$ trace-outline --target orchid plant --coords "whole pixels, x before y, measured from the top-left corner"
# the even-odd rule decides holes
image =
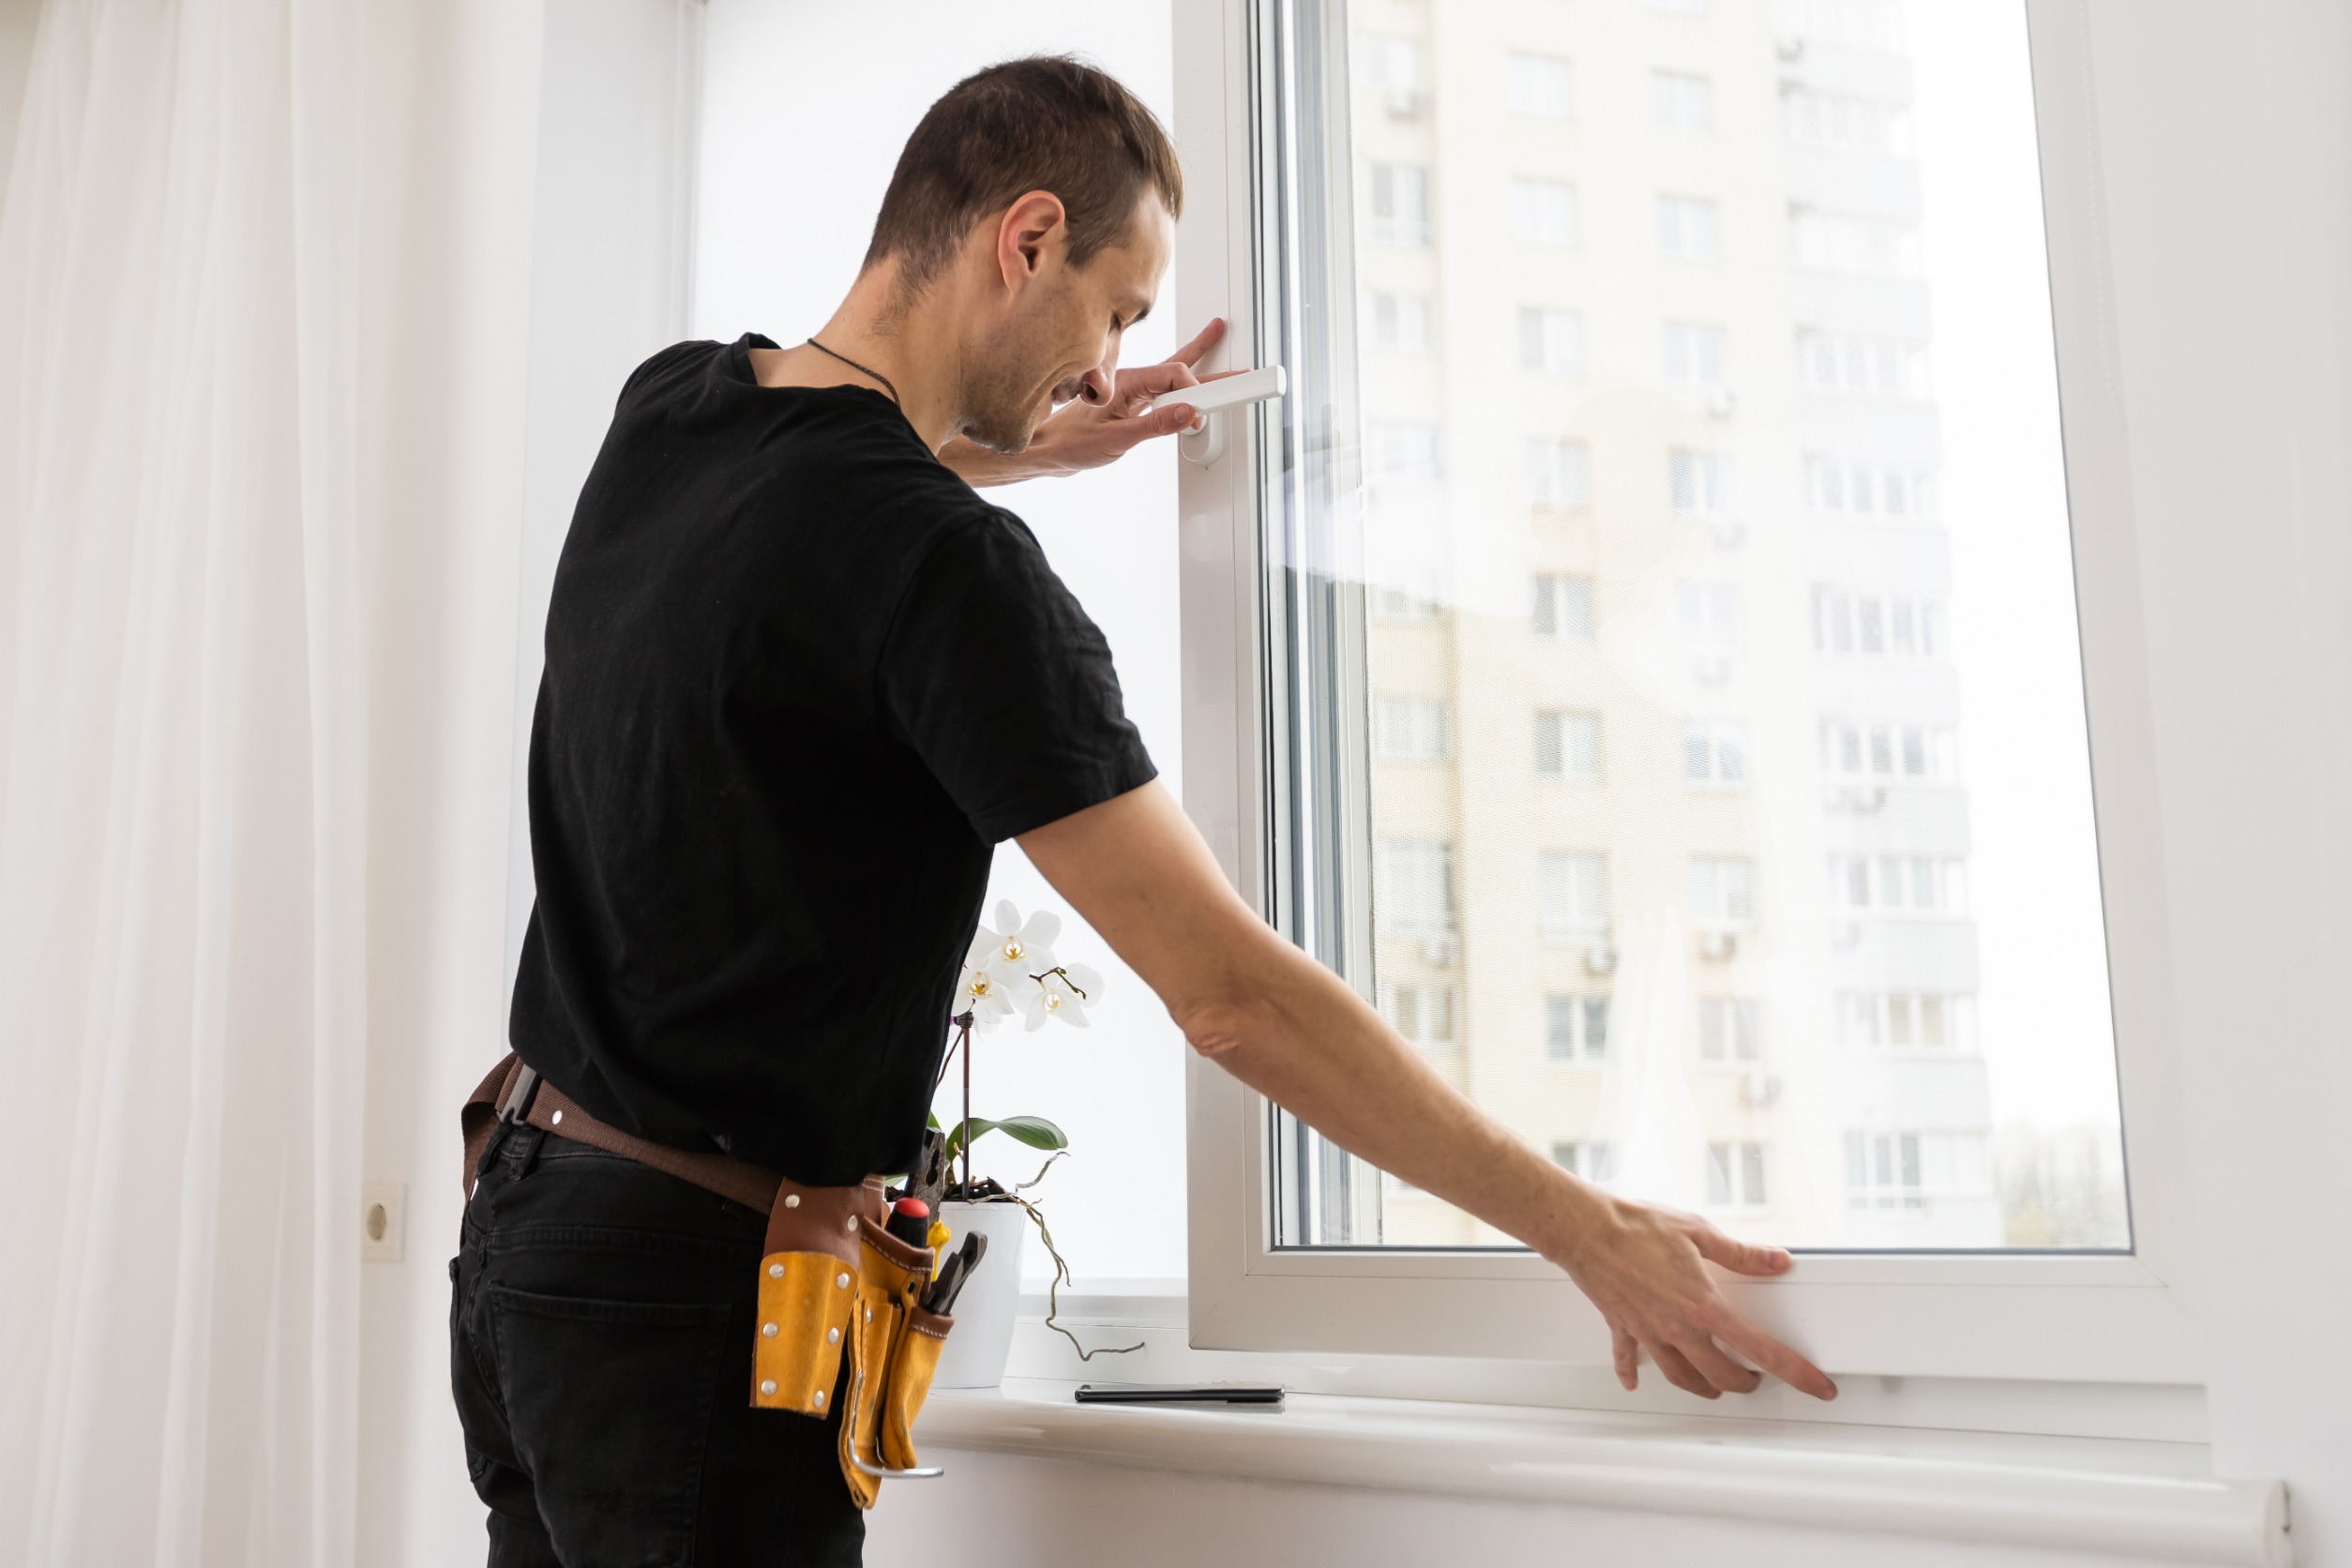
[[[963,1115],[946,1141],[949,1161],[963,1156],[963,1192],[973,1193],[969,1156],[973,1139],[998,1130],[1033,1148],[1058,1154],[1068,1149],[1066,1134],[1044,1117],[1018,1116],[1002,1120],[975,1119],[971,1113],[972,1034],[989,1032],[1012,1017],[1023,1018],[1027,1031],[1035,1032],[1054,1019],[1078,1029],[1088,1027],[1087,1011],[1102,994],[1102,977],[1088,965],[1060,963],[1051,948],[1061,930],[1060,918],[1049,911],[1033,911],[1025,921],[1011,900],[1003,900],[995,912],[995,927],[980,925],[965,957],[958,981],[955,1023],[959,1034],[949,1057],[961,1052],[963,1071]]]

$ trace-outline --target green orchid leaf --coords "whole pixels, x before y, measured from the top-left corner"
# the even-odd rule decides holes
[[[1003,1131],[1031,1148],[1050,1152],[1062,1151],[1069,1147],[1066,1134],[1056,1124],[1042,1117],[1018,1116],[1002,1120],[973,1117],[969,1123],[971,1139],[974,1143],[990,1132]],[[958,1156],[964,1146],[965,1123],[958,1121],[947,1125],[946,1155],[951,1160]]]

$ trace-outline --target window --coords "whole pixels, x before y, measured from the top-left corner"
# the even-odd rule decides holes
[[[1761,1208],[1768,1201],[1765,1175],[1766,1161],[1764,1145],[1754,1141],[1711,1143],[1708,1147],[1705,1172],[1708,1207],[1716,1208]]]
[[[1395,982],[1385,986],[1380,1010],[1406,1041],[1425,1048],[1447,1048],[1455,1043],[1456,991],[1451,985],[1419,982]]]
[[[1421,838],[1394,838],[1381,841],[1377,862],[1374,896],[1383,927],[1403,934],[1420,936],[1452,933],[1455,924],[1452,845],[1440,840]]]
[[[1571,66],[1567,60],[1545,55],[1515,53],[1509,55],[1507,65],[1507,102],[1512,113],[1563,120],[1573,114]]]
[[[1821,653],[1860,657],[1918,660],[1941,658],[1944,652],[1940,605],[1932,600],[1908,596],[1863,593],[1824,586],[1816,591],[1815,646]]]
[[[1369,33],[1361,38],[1358,55],[1361,84],[1376,93],[1382,109],[1393,117],[1410,117],[1419,113],[1428,85],[1422,47],[1412,38]]]
[[[1966,866],[1961,861],[1926,855],[1832,853],[1828,859],[1830,905],[1833,911],[1848,914],[1962,916],[1967,912]]]
[[[1681,12],[1479,5],[1413,8],[1425,82],[1508,84],[1512,54],[1574,59],[1576,134],[1502,102],[1447,121],[1443,137],[1391,124],[1376,93],[1318,98],[1341,73],[1315,55],[1351,25],[1397,28],[1404,13],[1293,0],[1192,33],[1222,76],[1196,90],[1223,129],[1186,151],[1242,180],[1204,232],[1231,249],[1178,269],[1179,305],[1231,314],[1255,360],[1289,369],[1293,393],[1229,428],[1229,456],[1179,466],[1185,514],[1186,796],[1241,887],[1288,934],[1368,995],[1444,984],[1457,995],[1445,1071],[1541,1148],[1608,1146],[1620,1190],[1710,1209],[1728,1229],[1813,1251],[1800,1278],[1773,1286],[1809,1343],[1867,1365],[1934,1375],[2065,1376],[2047,1350],[1982,1345],[1983,1324],[2095,1324],[2088,1356],[2178,1341],[2162,1261],[2122,1202],[2098,833],[2145,818],[2128,767],[2092,794],[2077,654],[2130,672],[2112,580],[2080,591],[2107,609],[2081,645],[2066,492],[2106,496],[2097,467],[2070,473],[2051,400],[2098,387],[2096,333],[2056,333],[2091,358],[2058,375],[2036,304],[2090,297],[2043,268],[2024,60],[1973,14],[1937,23],[1983,46],[1966,68],[1905,55],[1889,11],[1874,21],[1810,3],[1774,8],[1777,49],[1717,50]],[[1425,1354],[1479,1280],[1537,1287],[1545,1269],[1428,1194],[1383,1213],[1380,1177],[1213,1074],[1196,1075],[1194,1165],[1224,1240],[1213,1290],[1194,1298],[1204,1343],[1300,1343],[1308,1319],[1271,1315],[1340,1265],[1364,1277],[1364,1346]],[[1350,292],[1421,292],[1447,392],[1383,359]],[[1444,757],[1402,766],[1380,755],[1380,697],[1473,693]],[[1849,1202],[1847,1137],[1916,1140],[1922,1209]],[[1428,250],[1401,252],[1369,196],[1376,164],[1420,173],[1413,202]],[[1459,403],[1459,389],[1518,387],[1534,413],[1523,428]],[[1706,139],[1652,73],[1707,78]],[[1380,500],[1410,472],[1435,526],[1400,527]],[[2127,511],[2103,505],[2081,524],[2102,553],[2126,545]],[[1574,312],[1582,354],[1562,385],[1558,329],[1521,310]],[[1608,1002],[1604,1056],[1559,999]],[[2118,927],[2118,973],[2148,983],[2136,926]],[[2020,331],[1970,336],[1963,377],[1939,336],[2001,321]],[[1861,1282],[1905,1287],[1902,1312],[1872,1316]],[[1583,157],[1575,146],[1651,147],[1653,159]],[[1658,1086],[1673,1071],[1688,1098],[1657,1116]],[[1597,777],[1574,780],[1587,715]]]
[[[1711,997],[1699,1001],[1699,1054],[1702,1062],[1711,1063],[1750,1063],[1760,1059],[1759,1003],[1751,999]]]
[[[1573,311],[1523,307],[1519,313],[1520,363],[1524,368],[1564,375],[1576,375],[1582,372],[1583,339],[1581,316]]]
[[[1617,1164],[1614,1145],[1605,1141],[1556,1141],[1552,1146],[1552,1157],[1555,1163],[1588,1181],[1606,1186],[1615,1181]]]
[[[1367,334],[1374,347],[1410,353],[1425,353],[1430,345],[1428,301],[1424,294],[1377,290],[1367,295]]]
[[[1782,98],[1784,132],[1792,144],[1907,158],[1911,152],[1910,120],[1907,105],[1898,99],[1857,96],[1807,87],[1785,89]]]
[[[1591,584],[1590,578],[1538,573],[1533,579],[1533,598],[1530,628],[1537,637],[1585,641],[1594,638]]]
[[[1557,182],[1519,179],[1512,186],[1513,236],[1522,244],[1552,248],[1573,248],[1577,242],[1577,219],[1576,192],[1573,187]]]
[[[1706,77],[1655,70],[1651,77],[1651,124],[1660,130],[1705,135],[1713,129],[1711,85]]]
[[[1368,166],[1370,236],[1376,245],[1419,249],[1428,245],[1430,234],[1429,176],[1427,169],[1419,165],[1393,162],[1375,162]]]
[[[1861,397],[1905,399],[1926,396],[1923,349],[1912,342],[1891,337],[1805,328],[1796,334],[1797,368],[1801,384],[1811,389]]]
[[[1535,716],[1535,758],[1538,776],[1581,783],[1598,783],[1601,776],[1600,732],[1598,716],[1584,712],[1539,712]]]
[[[1790,222],[1794,262],[1799,267],[1855,275],[1908,278],[1918,276],[1921,261],[1916,229],[1902,220],[1823,213],[1802,208],[1791,212]]]
[[[1755,924],[1754,864],[1746,858],[1704,855],[1692,857],[1689,866],[1690,918],[1699,929],[1734,930],[1749,928]]]
[[[1525,495],[1529,505],[1543,507],[1580,507],[1589,504],[1588,447],[1581,442],[1530,437],[1524,447]]]
[[[1713,200],[1661,195],[1656,202],[1657,238],[1660,254],[1667,258],[1696,262],[1714,262],[1718,255],[1718,209]]]
[[[1573,994],[1548,994],[1545,999],[1545,1052],[1550,1061],[1564,1063],[1599,1063],[1607,1058],[1609,1001],[1606,995]]]
[[[1609,927],[1608,887],[1606,858],[1598,853],[1545,851],[1538,858],[1538,882],[1541,927],[1545,942],[1576,942],[1606,935]]]
[[[1898,0],[1782,0],[1774,15],[1782,31],[1799,38],[1862,50],[1895,53],[1904,48]]]
[[[1376,753],[1381,760],[1403,761],[1442,761],[1450,755],[1450,716],[1447,703],[1436,699],[1381,697],[1375,701],[1374,714]]]
[[[1712,515],[1724,510],[1723,464],[1714,453],[1677,450],[1668,455],[1669,501],[1675,512],[1692,515]]]
[[[1928,475],[1900,467],[1808,454],[1804,460],[1805,500],[1815,512],[1889,521],[1930,521],[1931,488]]]
[[[1715,325],[1668,322],[1662,330],[1664,376],[1671,384],[1715,387],[1724,382],[1723,329]]]
[[[1741,721],[1725,719],[1691,719],[1684,726],[1684,780],[1693,786],[1736,789],[1746,785],[1745,727]]]

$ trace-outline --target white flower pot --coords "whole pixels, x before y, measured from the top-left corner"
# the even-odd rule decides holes
[[[931,1386],[938,1388],[990,1388],[1003,1380],[1019,1302],[1022,1250],[1032,1221],[1018,1202],[942,1203],[940,1216],[952,1233],[942,1256],[958,1247],[968,1230],[986,1236],[988,1252],[958,1295],[953,1312],[954,1325],[942,1351]]]

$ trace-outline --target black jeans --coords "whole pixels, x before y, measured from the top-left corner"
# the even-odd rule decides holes
[[[520,1125],[500,1129],[463,1223],[460,1255],[452,1263],[452,1378],[473,1482],[488,1507],[490,1568],[830,1567],[860,1563],[865,1525],[837,1467],[838,1423],[749,1406],[754,1302],[766,1216],[636,1162]]]

